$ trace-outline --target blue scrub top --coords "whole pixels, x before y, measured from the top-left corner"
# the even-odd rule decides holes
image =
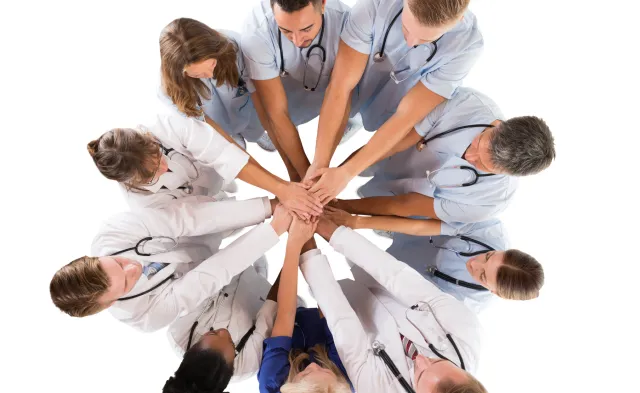
[[[340,41],[340,36],[350,8],[339,0],[327,0],[324,13],[325,22],[324,35],[321,43],[326,52],[326,60],[322,68],[319,61],[310,61],[307,66],[307,54],[312,45],[317,45],[321,37],[319,32],[310,46],[306,48],[297,48],[283,33],[281,39],[285,69],[290,75],[280,78],[287,97],[289,117],[293,124],[297,126],[305,123],[315,118],[319,115],[324,96],[335,61]],[[250,76],[253,80],[269,80],[280,76],[281,59],[278,44],[278,27],[269,0],[262,0],[252,11],[246,21],[242,36],[242,45]],[[305,91],[303,82],[306,66],[307,68],[307,86],[312,87],[319,78],[319,82],[315,91]],[[320,53],[318,49],[314,49],[313,54]]]
[[[424,64],[434,49],[434,43],[426,43],[415,48],[409,47],[404,38],[400,15],[390,29],[384,51],[386,58],[383,62],[375,63],[373,57],[381,48],[385,34],[392,20],[403,7],[404,0],[358,0],[350,12],[341,37],[344,42],[358,52],[369,55],[368,64],[360,81],[357,102],[353,103],[352,110],[361,112],[365,129],[375,131],[392,116],[401,100],[411,88],[420,82],[431,91],[448,99],[453,97],[481,53],[483,48],[483,39],[477,25],[476,18],[470,11],[466,11],[462,20],[455,25],[453,29],[444,34],[437,43],[437,52],[428,64]],[[410,54],[401,63],[396,65],[396,72],[399,79],[403,79],[415,71],[420,70],[398,85],[390,78],[389,74],[394,64],[410,50]]]
[[[225,30],[217,30],[236,45],[237,51],[236,64],[240,74],[240,86],[234,87],[224,84],[216,87],[217,81],[213,79],[199,79],[206,85],[210,92],[210,99],[201,98],[203,112],[221,126],[224,131],[231,135],[242,134],[248,141],[253,142],[257,141],[265,131],[261,124],[250,96],[256,91],[249,76],[249,71],[246,65],[240,43],[240,35],[236,32]],[[185,114],[179,111],[160,86],[158,96],[162,103],[167,105],[175,112],[185,117]],[[203,116],[200,120],[204,120]]]
[[[373,167],[376,175],[360,189],[364,197],[397,195],[415,192],[435,199],[435,211],[438,218],[451,226],[456,226],[488,220],[504,210],[512,199],[518,184],[516,177],[507,175],[496,175],[480,178],[476,184],[470,186],[448,188],[435,186],[428,181],[426,171],[434,171],[440,169],[466,165],[478,170],[462,156],[475,137],[483,131],[484,127],[461,130],[429,142],[421,152],[414,147],[408,149],[380,162]],[[457,127],[474,124],[489,124],[496,120],[504,120],[503,115],[495,103],[488,97],[475,90],[461,87],[455,97],[440,104],[422,121],[415,126],[416,131],[427,138]]]
[[[471,257],[461,256],[452,251],[435,247],[443,247],[460,252],[468,252],[489,251],[485,247],[460,239],[463,235],[486,244],[497,250],[508,250],[508,239],[505,227],[499,219],[492,219],[483,222],[468,224],[460,228],[443,225],[443,234],[439,236],[433,236],[433,245],[429,240],[429,236],[415,236],[403,234],[394,234],[392,245],[387,249],[388,253],[412,267],[444,292],[453,296],[464,303],[468,308],[477,313],[485,309],[495,297],[490,291],[479,291],[454,284],[434,276],[427,272],[427,268],[434,267],[443,273],[460,280],[481,285],[474,280],[466,268],[466,263]]]
[[[320,318],[318,308],[297,308],[294,330],[292,337],[271,337],[264,340],[262,361],[258,373],[259,389],[260,393],[275,393],[280,391],[280,387],[285,383],[290,369],[288,358],[289,352],[293,349],[300,349],[310,354],[310,360],[314,362],[314,355],[311,348],[317,344],[325,344],[330,361],[334,362],[351,385],[345,369],[340,359],[325,318]]]

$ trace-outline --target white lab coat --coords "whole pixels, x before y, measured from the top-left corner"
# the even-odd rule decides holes
[[[139,256],[133,250],[119,255],[144,263],[159,262],[170,264],[148,279],[143,274],[127,296],[133,296],[151,288],[174,273],[175,278],[141,297],[130,300],[116,301],[109,309],[110,313],[119,320],[143,331],[150,332],[164,327],[195,310],[206,300],[231,283],[233,279],[247,269],[264,254],[266,248],[277,243],[278,237],[268,224],[260,226],[237,240],[225,249],[216,253],[222,237],[219,233],[260,223],[272,215],[268,198],[261,198],[242,201],[229,201],[213,202],[209,197],[195,196],[174,201],[159,208],[147,208],[119,214],[104,222],[92,245],[92,255],[106,256],[134,246],[140,239],[150,236],[166,236],[177,240],[178,244],[174,249],[152,256]],[[160,241],[153,241],[145,246],[143,253],[157,252],[168,248]]]
[[[405,354],[400,337],[400,332],[417,345],[421,354],[431,357],[436,357],[425,341],[425,336],[441,354],[459,365],[458,356],[446,337],[446,333],[450,333],[460,352],[467,371],[473,373],[477,368],[480,345],[481,326],[477,317],[460,302],[449,295],[444,293],[410,267],[380,249],[360,235],[348,228],[339,227],[330,240],[330,244],[357,266],[353,267],[354,280],[343,280],[338,284],[335,280],[325,257],[313,250],[302,256],[306,258],[301,267],[304,275],[311,288],[332,332],[338,353],[357,392],[405,392],[381,358],[373,354],[372,345],[376,340],[385,346],[386,351],[408,383],[414,384],[413,363]],[[409,307],[420,303],[421,309],[413,310]],[[431,306],[432,315],[425,303]]]
[[[218,132],[205,122],[177,115],[162,114],[156,116],[153,121],[146,125],[139,126],[143,132],[150,132],[165,148],[173,149],[180,154],[179,159],[170,160],[165,156],[171,172],[163,174],[154,186],[144,187],[146,191],[134,190],[126,190],[125,186],[120,184],[131,208],[154,207],[173,200],[191,195],[201,195],[214,196],[221,190],[224,185],[231,182],[248,162],[249,156],[246,152],[227,140]],[[187,183],[193,185],[193,193],[189,194],[177,188]]]

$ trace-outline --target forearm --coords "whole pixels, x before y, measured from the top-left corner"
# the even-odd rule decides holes
[[[349,117],[350,109],[350,99],[352,91],[347,87],[331,83],[325,94],[320,113],[314,158],[314,164],[318,167],[329,167],[331,159],[338,145],[341,138],[341,133],[345,128]]]
[[[293,167],[301,178],[305,175],[310,165],[310,162],[306,155],[297,129],[290,119],[286,110],[275,110],[269,112],[268,116],[270,128],[273,132],[282,151],[283,159],[285,158],[289,160]]]
[[[282,187],[286,186],[287,182],[274,175],[262,167],[258,162],[251,158],[250,160],[243,168],[240,172],[237,177],[246,182],[257,187],[270,192],[276,196],[280,194]]]
[[[364,216],[356,216],[353,224],[353,229],[372,229],[388,231],[407,234],[417,236],[435,236],[441,234],[441,221],[430,219],[414,219],[391,216],[374,216],[370,217]]]
[[[337,207],[353,214],[377,216],[397,216],[401,217],[420,216],[436,218],[434,210],[434,199],[417,193],[411,193],[395,196],[370,197],[352,200],[340,200],[336,203]]]
[[[375,164],[396,154],[414,146],[420,141],[421,137],[416,131],[414,127],[405,137],[388,151],[376,160],[374,163]],[[349,156],[340,166],[347,164],[356,154],[362,150],[362,147]]]
[[[295,319],[297,304],[298,261],[301,249],[301,245],[299,245],[288,242],[285,255],[285,260],[280,275],[280,281],[282,285],[279,285],[277,298],[278,304],[277,315],[273,331],[273,336],[291,336]]]

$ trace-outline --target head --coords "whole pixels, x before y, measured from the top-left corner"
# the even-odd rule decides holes
[[[435,41],[445,33],[453,28],[463,17],[470,0],[405,0],[405,6],[401,16],[402,27],[405,40],[409,46],[413,46]]]
[[[135,188],[154,183],[163,174],[167,171],[168,167],[160,148],[159,144],[152,134],[140,132],[139,130],[127,128],[119,128],[110,130],[97,139],[88,143],[87,148],[97,168],[106,178],[120,182],[131,188]]]
[[[193,346],[187,350],[179,367],[174,376],[169,378],[164,385],[163,393],[222,393],[229,383],[233,375],[234,371],[235,348],[230,335],[226,328],[215,331],[211,331],[206,334]]]
[[[548,126],[542,119],[532,116],[514,117],[506,121],[498,122],[495,127],[486,129],[474,139],[465,154],[465,158],[473,165],[480,170],[492,173],[516,176],[525,176],[538,173],[547,168],[555,158],[555,152],[554,139]]]
[[[292,350],[289,354],[290,371],[287,380],[280,390],[283,393],[350,393],[350,385],[342,374],[338,367],[329,359],[326,349],[323,345],[318,344],[312,348],[317,363],[311,362],[306,366],[304,365],[309,358],[307,353],[296,350]]]
[[[475,281],[479,283],[501,298],[513,300],[528,300],[537,298],[544,283],[544,273],[541,264],[530,255],[515,249],[504,251],[492,251],[475,256],[467,261],[466,265],[467,269]]]
[[[236,88],[239,80],[239,71],[236,63],[237,57],[237,49],[233,42],[213,29],[198,21],[187,18],[181,18],[173,21],[162,30],[160,37],[161,71],[163,88],[179,110],[189,116],[198,116],[202,113],[199,107],[199,97],[210,98],[210,92],[200,78],[215,78],[217,87],[226,84]]]
[[[119,298],[123,296],[133,289],[142,272],[142,266],[138,262],[121,257],[90,257],[84,256],[73,261],[56,272],[50,284],[50,294],[55,305],[62,311],[74,317],[83,317],[95,314],[109,307]]]
[[[290,40],[293,44],[300,48],[305,48],[310,46],[312,42],[319,33],[322,25],[322,15],[324,11],[326,0],[271,0],[271,4],[276,22],[283,36]]]
[[[414,388],[417,393],[488,393],[483,385],[470,374],[455,365],[449,361],[437,358],[428,358],[420,355],[415,359],[414,366]]]

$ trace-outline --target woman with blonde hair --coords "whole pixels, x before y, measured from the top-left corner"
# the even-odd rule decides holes
[[[260,393],[348,393],[354,391],[341,361],[326,321],[318,308],[296,308],[298,264],[320,253],[312,239],[316,224],[308,223],[294,219],[289,230],[285,259],[280,278],[280,285],[278,291],[278,309],[271,336],[264,340],[264,347],[262,361],[258,375]]]
[[[217,129],[222,129],[236,141],[242,149],[246,149],[245,139],[254,142],[266,151],[274,151],[275,147],[267,135],[260,119],[256,110],[261,110],[261,103],[254,93],[255,89],[248,75],[239,43],[239,34],[232,31],[216,31],[205,24],[191,18],[180,18],[174,20],[165,27],[161,33],[159,41],[161,60],[161,82],[159,97],[163,102],[173,107],[182,115],[206,121]]]

